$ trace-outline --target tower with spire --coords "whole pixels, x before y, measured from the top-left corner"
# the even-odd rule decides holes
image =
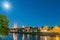
[[[17,28],[17,24],[15,22],[13,28],[16,29]]]

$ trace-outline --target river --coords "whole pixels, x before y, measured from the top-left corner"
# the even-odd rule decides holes
[[[44,36],[34,35],[26,34],[28,35],[24,34],[14,33],[9,33],[9,35],[8,36],[4,36],[0,37],[0,40],[60,40],[60,36],[59,35],[51,36]]]

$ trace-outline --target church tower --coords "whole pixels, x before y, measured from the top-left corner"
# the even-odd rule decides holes
[[[16,29],[17,28],[17,24],[15,22],[13,28]]]

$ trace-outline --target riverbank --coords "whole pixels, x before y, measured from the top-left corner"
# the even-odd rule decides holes
[[[21,34],[27,34],[36,35],[45,36],[49,36],[60,35],[60,32],[18,32]],[[9,32],[12,33],[19,33],[17,32]]]

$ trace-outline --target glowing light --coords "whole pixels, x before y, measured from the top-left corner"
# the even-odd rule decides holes
[[[59,40],[59,38],[57,34],[55,40]]]
[[[3,8],[6,9],[10,9],[11,6],[10,3],[6,2],[3,3]]]
[[[9,8],[9,4],[6,3],[4,4],[5,8]]]

